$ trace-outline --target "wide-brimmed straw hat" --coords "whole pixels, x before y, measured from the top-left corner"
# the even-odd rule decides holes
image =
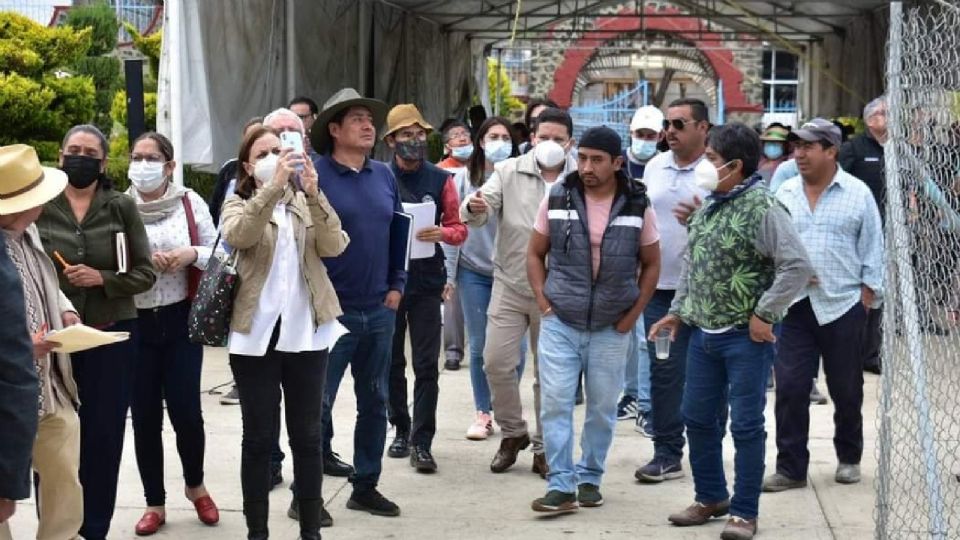
[[[31,209],[44,204],[58,195],[64,190],[68,182],[67,175],[59,169],[42,166],[33,147],[21,144],[0,147],[0,215],[8,215]]]

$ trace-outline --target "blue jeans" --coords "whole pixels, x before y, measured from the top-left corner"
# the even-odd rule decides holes
[[[485,343],[487,320],[487,310],[490,302],[493,283],[493,278],[470,270],[461,266],[457,272],[457,282],[468,338],[470,375],[476,410],[489,413],[491,409],[491,395],[484,368],[483,352]],[[518,368],[518,378],[522,377],[527,350],[527,340],[521,340],[520,361]]]
[[[689,326],[682,323],[670,348],[669,358],[665,360],[656,360],[654,347],[648,347],[651,370],[651,391],[652,423],[654,434],[654,458],[666,459],[678,463],[683,457],[684,438],[683,433],[684,426],[681,411],[687,360],[687,351],[691,330]],[[644,310],[645,333],[649,334],[650,327],[666,315],[676,291],[657,289]]]
[[[687,376],[682,408],[689,441],[690,461],[695,485],[696,501],[705,504],[721,502],[729,498],[723,465],[722,447],[725,419],[722,413],[729,404],[731,421],[730,426],[735,448],[734,468],[735,476],[730,514],[746,519],[752,519],[758,516],[758,505],[764,470],[766,432],[764,426],[767,375],[771,367],[770,343],[758,343],[751,340],[747,329],[738,329],[715,335],[693,329],[687,361]]]
[[[645,325],[642,315],[631,334],[626,358],[625,382],[623,392],[624,396],[631,396],[636,399],[639,410],[643,413],[651,411],[651,382],[650,359],[647,349],[647,343],[645,337]]]
[[[539,367],[541,390],[541,420],[543,428],[544,450],[549,467],[548,490],[574,493],[578,483],[589,483],[599,486],[605,469],[605,461],[612,441],[617,420],[616,411],[619,393],[623,385],[625,364],[623,360],[627,352],[631,334],[620,334],[612,326],[596,331],[580,331],[566,324],[555,315],[542,318],[539,342]],[[573,422],[576,390],[582,369],[584,377],[586,411],[581,440],[581,459],[574,469],[573,455],[574,435]]]
[[[350,479],[356,491],[375,488],[378,483],[382,468],[382,458],[386,439],[388,386],[396,312],[382,305],[363,310],[347,309],[339,320],[350,332],[340,338],[330,353],[328,367],[322,416],[325,454],[330,452],[333,433],[331,412],[341,380],[349,364],[354,381],[354,389],[357,401],[357,416],[354,434],[354,464],[356,472]]]

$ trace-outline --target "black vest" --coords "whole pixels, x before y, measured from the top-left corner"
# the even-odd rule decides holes
[[[548,200],[548,218],[550,242],[547,277],[544,292],[554,311],[563,322],[580,330],[598,330],[615,323],[632,307],[639,295],[638,276],[640,239],[644,215],[649,203],[645,187],[641,182],[627,178],[622,172],[618,172],[619,189],[614,199],[601,246],[599,272],[594,279],[586,208],[578,172],[573,172],[551,187]]]
[[[402,202],[411,203],[434,202],[436,206],[435,225],[441,225],[442,205],[442,192],[450,173],[424,160],[419,169],[411,172],[400,170],[394,159],[391,163],[392,170],[397,179]],[[435,253],[431,258],[411,260],[404,294],[441,294],[446,283],[446,271],[444,263],[445,257],[438,243],[435,247]]]

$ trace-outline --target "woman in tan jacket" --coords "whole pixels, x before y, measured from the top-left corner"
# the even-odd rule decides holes
[[[316,171],[307,156],[282,149],[276,131],[262,127],[249,132],[240,147],[236,194],[226,201],[222,215],[223,236],[238,255],[239,286],[235,299],[228,345],[231,368],[240,394],[243,429],[241,475],[248,539],[268,539],[267,523],[270,482],[269,457],[282,386],[288,431],[298,486],[301,539],[318,540],[321,509],[322,437],[320,420],[328,352],[345,330],[337,321],[341,309],[320,257],[334,257],[343,252],[349,241],[338,217],[323,194],[318,190]]]

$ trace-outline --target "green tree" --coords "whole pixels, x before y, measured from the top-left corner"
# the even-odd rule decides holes
[[[521,101],[513,96],[512,86],[506,69],[502,67],[497,60],[491,57],[487,59],[488,74],[489,96],[491,104],[494,108],[490,114],[497,110],[495,103],[497,99],[497,86],[498,78],[497,74],[499,69],[499,112],[500,116],[509,117],[512,111],[524,111],[524,105]]]
[[[14,12],[0,12],[0,127],[0,145],[23,143],[34,145],[43,160],[50,161],[55,159],[60,139],[70,126],[88,122],[94,117],[95,93],[93,81],[90,77],[70,75],[64,71],[84,56],[91,46],[92,29],[83,29],[78,31],[71,27],[48,28]]]
[[[77,73],[91,77],[96,89],[96,114],[93,121],[108,137],[113,127],[110,111],[115,94],[122,84],[120,60],[110,55],[116,49],[119,26],[114,10],[103,2],[90,5],[73,7],[67,14],[66,24],[77,29],[90,29],[92,40],[86,56],[73,63],[73,68]]]

